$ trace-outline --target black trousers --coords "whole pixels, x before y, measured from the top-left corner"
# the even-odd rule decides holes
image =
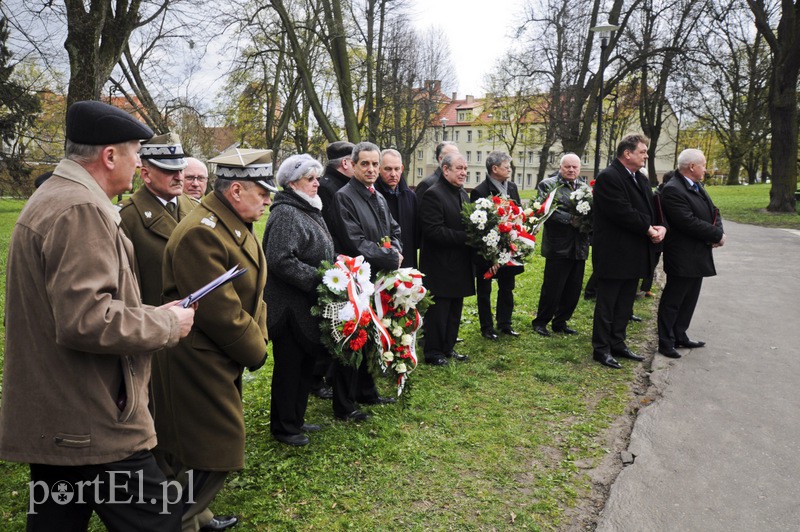
[[[322,346],[300,341],[300,332],[289,326],[272,338],[274,367],[272,379],[271,394],[270,427],[272,434],[288,435],[299,434],[304,423],[309,394],[312,387],[314,368],[320,352],[325,350]]]
[[[332,400],[334,415],[338,417],[343,417],[357,409],[357,402],[370,403],[376,402],[379,396],[373,376],[370,372],[367,359],[363,358],[360,364],[357,368],[345,365],[334,358],[333,377],[333,396]]]
[[[687,331],[690,325],[700,293],[703,277],[691,278],[672,275],[667,275],[667,280],[661,296],[658,311],[658,325],[659,347],[669,349],[674,347],[676,341],[688,341]]]
[[[592,343],[594,354],[613,353],[626,349],[626,328],[632,314],[636,291],[639,279],[610,279],[598,277],[596,283],[597,291],[593,325]]]
[[[511,328],[512,317],[514,306],[515,275],[501,268],[495,277],[498,287],[496,307],[496,319],[498,328]],[[494,328],[494,324],[491,303],[492,279],[484,279],[482,271],[476,278],[477,306],[481,331],[486,331]]]
[[[450,298],[438,297],[433,295],[433,303],[428,309],[423,323],[424,335],[424,350],[425,358],[429,359],[439,355],[444,356],[453,351],[457,338],[463,307],[463,298]]]
[[[554,328],[564,327],[572,316],[580,298],[585,266],[585,260],[580,260],[565,258],[547,258],[545,264],[543,280],[536,316],[533,322],[533,326],[545,326],[552,320]]]
[[[180,530],[183,501],[177,482],[169,483],[149,451],[140,451],[120,461],[100,465],[62,466],[39,464],[30,464],[31,489],[27,528],[28,532],[75,532],[87,530],[92,511],[96,512],[109,531],[166,532]]]

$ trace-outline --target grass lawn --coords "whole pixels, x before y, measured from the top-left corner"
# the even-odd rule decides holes
[[[369,408],[374,418],[360,426],[334,421],[329,402],[311,398],[307,420],[324,426],[306,448],[290,448],[276,443],[269,435],[271,361],[257,373],[245,373],[244,398],[248,434],[246,470],[230,475],[228,484],[211,507],[222,514],[235,513],[243,519],[237,530],[489,530],[511,528],[552,531],[568,524],[572,508],[591,492],[587,471],[611,452],[603,431],[623,413],[633,396],[634,364],[623,360],[623,371],[611,371],[590,361],[591,303],[582,300],[570,325],[581,333],[575,337],[554,336],[548,340],[532,333],[529,323],[536,310],[544,260],[538,255],[517,280],[515,326],[524,336],[489,342],[480,337],[474,297],[466,300],[458,349],[472,360],[438,369],[422,365],[411,375],[412,387],[406,404]],[[797,216],[765,214],[769,185],[731,187],[719,186],[707,189],[726,219],[765,225],[800,228]],[[24,530],[28,496],[27,466],[0,462],[0,530]],[[23,202],[0,199],[0,259],[4,273],[10,233]],[[646,322],[629,326],[632,347],[642,347],[653,334],[653,300],[639,300],[635,310]],[[0,275],[0,297],[5,298],[5,275]],[[379,382],[386,394],[393,392],[388,382]],[[104,529],[95,517],[91,530]],[[263,221],[255,231],[263,233]]]
[[[552,530],[566,523],[570,509],[591,490],[586,470],[599,462],[609,451],[602,436],[605,428],[621,415],[630,400],[635,364],[623,362],[623,371],[611,371],[590,361],[591,303],[582,300],[571,325],[581,332],[577,337],[542,338],[532,333],[529,325],[538,301],[543,259],[538,256],[519,278],[514,326],[524,336],[489,342],[480,337],[474,297],[466,301],[458,349],[471,357],[470,362],[437,369],[422,365],[410,376],[413,384],[406,404],[368,408],[374,417],[360,426],[334,421],[329,402],[311,398],[307,419],[325,427],[306,448],[290,448],[277,443],[269,436],[271,362],[258,372],[245,375],[244,398],[248,434],[246,470],[230,475],[228,484],[211,507],[222,514],[235,513],[243,519],[237,530],[484,530],[509,528]],[[27,466],[0,461],[0,530],[24,530],[28,499]],[[0,203],[0,259],[5,263],[9,236],[22,203],[3,199]],[[630,326],[634,347],[645,340],[652,327],[645,323]],[[638,301],[636,313],[652,318],[652,300]],[[91,530],[104,529],[95,516]],[[381,381],[385,394],[393,392],[388,382]]]

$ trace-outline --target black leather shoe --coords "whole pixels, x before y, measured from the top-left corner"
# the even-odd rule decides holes
[[[632,314],[630,318],[630,321],[633,322],[642,322],[643,320],[642,318]]]
[[[328,386],[322,386],[322,387],[312,390],[312,394],[321,399],[332,399],[333,393],[332,387]]]
[[[370,417],[370,415],[365,413],[358,410],[355,410],[344,416],[336,416],[339,420],[343,421],[358,422],[367,421]]]
[[[682,355],[677,351],[673,348],[659,348],[658,351],[661,354],[669,358],[681,358]]]
[[[369,405],[380,405],[391,404],[396,403],[396,398],[392,397],[382,397],[380,396],[375,399],[373,399],[362,401],[358,401],[359,403]]]
[[[551,333],[548,331],[546,326],[537,325],[533,325],[533,331],[537,333],[542,336],[547,337],[551,336]]]
[[[234,527],[239,521],[238,517],[234,516],[215,516],[209,523],[199,529],[201,532],[214,531],[222,531]]]
[[[625,358],[637,361],[643,361],[644,357],[637,354],[632,351],[628,348],[623,349],[625,350],[616,351],[612,351],[612,355],[619,358]]]
[[[676,347],[693,348],[699,348],[703,347],[707,344],[702,341],[693,341],[688,339],[685,341],[676,341],[675,344]]]
[[[470,356],[459,354],[458,352],[454,351],[450,351],[446,356],[448,357],[446,358],[452,358],[460,362],[464,362],[468,361],[469,357]]]
[[[448,360],[444,356],[438,355],[428,358],[427,356],[425,359],[426,364],[437,366],[444,366],[448,364]]]
[[[497,340],[498,336],[497,332],[493,329],[490,329],[486,330],[482,330],[481,335],[485,338],[489,340]]]
[[[309,437],[304,434],[293,434],[289,435],[283,434],[274,434],[273,437],[278,441],[285,444],[293,446],[304,446],[310,443]]]
[[[604,353],[600,354],[594,354],[593,359],[603,365],[615,369],[621,369],[621,365],[608,353]]]
[[[505,328],[505,327],[500,329],[500,331],[504,334],[514,337],[519,337],[520,333],[516,332],[511,328],[509,327]]]
[[[317,432],[322,430],[321,426],[317,424],[313,424],[305,423],[301,426],[301,431],[308,433],[311,432]]]
[[[566,326],[560,327],[553,327],[553,331],[557,333],[560,333],[568,335],[573,335],[578,334],[577,331],[565,325]]]

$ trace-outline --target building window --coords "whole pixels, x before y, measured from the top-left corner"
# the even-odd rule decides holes
[[[550,152],[549,163],[551,164],[555,164],[555,153]]]
[[[471,111],[458,111],[457,116],[458,123],[459,122],[466,122],[471,121],[472,117],[471,115]]]
[[[439,133],[437,129],[434,133],[434,142],[437,143],[439,142]]]
[[[471,162],[471,151],[467,151],[466,154],[466,162],[469,163]]]
[[[466,182],[469,182],[470,180],[471,174],[472,173],[468,171],[466,175]]]
[[[467,142],[472,142],[472,130],[467,130]]]
[[[423,169],[421,168],[417,168],[416,170],[416,174],[419,178],[423,177]]]
[[[588,164],[589,162],[589,157],[588,153],[584,153],[582,158],[582,162],[585,164]]]
[[[482,130],[478,130],[477,133],[477,139],[478,141],[482,140]]]
[[[481,151],[477,151],[476,154],[476,160],[478,163],[482,162],[482,153]]]
[[[454,141],[457,142],[459,141],[460,133],[460,131],[456,130],[454,132]]]
[[[532,151],[529,151],[528,154],[528,162],[529,164],[533,164],[534,154]]]
[[[532,174],[528,173],[530,174],[527,174],[527,186],[530,187],[532,183]]]
[[[423,160],[424,156],[424,151],[422,150],[417,150],[417,159],[419,160]]]

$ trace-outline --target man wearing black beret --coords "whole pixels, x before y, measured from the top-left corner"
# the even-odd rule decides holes
[[[0,410],[0,459],[30,464],[31,483],[27,530],[86,530],[93,510],[110,530],[179,530],[182,505],[177,485],[169,485],[150,452],[157,442],[154,424],[147,407],[152,351],[175,345],[190,331],[195,311],[172,304],[155,307],[141,303],[132,244],[119,227],[120,217],[110,198],[129,189],[139,164],[139,141],[152,137],[152,130],[126,113],[102,102],[88,101],[72,104],[67,113],[65,157],[24,207],[12,233],[7,266],[8,283],[6,297],[6,341],[2,406]]]

